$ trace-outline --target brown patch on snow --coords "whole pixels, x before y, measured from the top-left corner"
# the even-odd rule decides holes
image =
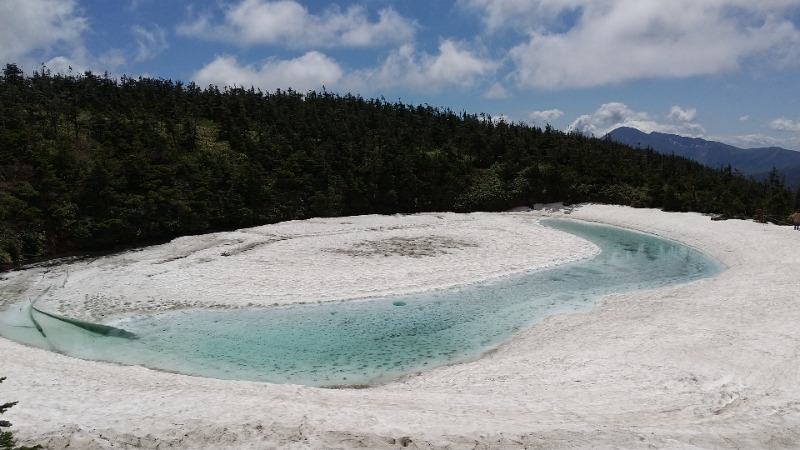
[[[470,241],[441,236],[430,235],[428,236],[406,237],[394,237],[378,240],[358,242],[344,248],[334,248],[324,249],[328,252],[342,254],[355,257],[367,257],[382,256],[386,257],[395,256],[412,257],[416,258],[431,257],[453,253],[453,251],[471,247],[479,247],[477,243]]]

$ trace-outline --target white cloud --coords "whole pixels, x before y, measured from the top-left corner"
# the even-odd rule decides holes
[[[407,42],[413,39],[417,26],[413,21],[406,20],[395,11],[387,8],[379,11],[379,19],[377,23],[369,23],[360,8],[351,8],[346,16],[337,17],[341,23],[334,24],[332,33],[341,28],[342,43],[347,46],[364,47],[390,43]]]
[[[402,45],[388,56],[379,68],[356,73],[353,78],[355,83],[373,90],[377,87],[385,88],[404,87],[428,91],[439,91],[445,88],[470,87],[483,78],[495,72],[499,66],[497,62],[483,58],[462,44],[446,40],[440,43],[438,54],[432,55],[425,53],[418,54],[413,46],[409,44]]]
[[[703,127],[699,124],[689,121],[682,122],[678,125],[662,123],[655,117],[648,113],[635,111],[623,103],[617,102],[611,102],[601,105],[592,115],[582,115],[576,119],[568,126],[567,130],[600,137],[619,127],[631,127],[647,133],[655,131],[657,132],[696,136],[704,132]],[[665,116],[668,120],[675,111],[674,106],[671,112]]]
[[[745,122],[749,121],[750,117],[749,115],[743,115],[745,116],[741,116],[739,119],[740,122]]]
[[[647,120],[648,116],[647,113],[638,113],[633,111],[625,104],[617,102],[605,103],[595,112],[594,117],[602,123],[623,123],[632,119],[639,120]]]
[[[575,131],[588,135],[600,137],[617,128],[624,126],[634,128],[646,133],[657,132],[693,137],[699,137],[707,140],[721,142],[741,148],[772,147],[773,146],[796,150],[800,150],[800,137],[778,138],[762,134],[716,136],[706,134],[705,129],[698,123],[691,121],[681,121],[680,118],[694,117],[696,113],[687,114],[683,108],[677,107],[681,114],[676,113],[676,107],[672,108],[669,113],[661,117],[644,112],[635,111],[623,103],[611,102],[603,105],[593,113],[579,116],[568,126],[567,131]],[[800,131],[800,120],[780,119],[773,121],[773,129],[780,129],[788,131]],[[673,121],[670,123],[661,122],[663,119]]]
[[[67,56],[57,56],[48,60],[43,63],[45,67],[54,73],[71,74],[81,74],[87,71],[96,73],[100,73],[113,70],[122,66],[129,60],[128,56],[122,51],[118,49],[112,49],[98,56],[90,54],[88,50],[84,48],[78,48],[73,51],[71,55]]]
[[[462,0],[462,4],[479,13],[488,32],[513,30],[526,36],[526,41],[515,46],[508,52],[515,65],[515,78],[521,86],[552,89],[600,86],[647,78],[684,78],[719,74],[737,70],[745,61],[758,60],[761,65],[783,66],[796,65],[800,62],[800,32],[784,13],[797,9],[797,2],[734,0],[700,1],[688,0],[541,0],[522,2],[514,0]]]
[[[742,148],[753,148],[776,147],[800,151],[800,137],[794,137],[782,139],[762,134],[749,134],[751,135],[731,136],[713,136],[705,137],[705,139],[717,141]]]
[[[431,58],[425,58],[423,72],[426,82],[432,81],[447,84],[469,84],[474,77],[483,75],[497,67],[495,63],[483,59],[452,41],[446,40],[440,44],[438,56]]]
[[[570,11],[580,6],[583,1],[567,0],[538,0],[534,1],[506,0],[461,0],[460,3],[467,9],[477,12],[487,30],[491,33],[508,30],[509,28],[524,32],[541,29],[546,25],[550,27],[564,27],[562,11]]]
[[[293,48],[334,47],[368,47],[412,41],[417,27],[415,22],[404,18],[393,9],[386,8],[379,11],[377,21],[370,21],[366,10],[360,6],[352,6],[343,11],[334,5],[319,15],[310,14],[306,7],[293,0],[270,1],[262,0],[244,0],[225,11],[224,24],[213,24],[209,14],[202,14],[189,22],[179,25],[177,29],[180,34],[212,40],[221,40],[245,44],[262,44],[287,45]]]
[[[534,111],[529,114],[529,118],[535,123],[548,123],[559,118],[564,114],[562,110],[556,109],[549,109],[551,110],[538,111]]]
[[[134,60],[138,62],[149,60],[168,48],[165,31],[156,25],[152,30],[148,30],[141,26],[134,26],[132,30],[136,38],[138,50]]]
[[[311,51],[298,58],[287,60],[269,60],[258,67],[239,64],[233,56],[219,56],[210,63],[194,74],[192,78],[198,86],[216,85],[220,87],[229,86],[258,87],[265,91],[270,92],[279,88],[284,89],[291,88],[301,93],[311,90],[320,90],[323,85],[330,86],[336,85],[341,79],[343,75],[343,71],[336,62],[319,52]]]
[[[777,131],[787,131],[800,132],[800,120],[795,121],[788,118],[782,117],[781,118],[775,119],[770,123],[770,128]]]
[[[27,73],[36,69],[42,64],[54,73],[79,74],[88,71],[100,72],[113,71],[131,61],[140,62],[153,57],[167,48],[166,33],[158,27],[149,30],[140,26],[134,26],[130,28],[136,44],[135,51],[125,51],[115,48],[110,48],[101,52],[92,52],[86,46],[85,35],[91,32],[90,20],[83,16],[83,11],[74,0],[0,0],[0,61],[18,63]]]
[[[672,107],[670,112],[668,118],[675,121],[686,122],[691,122],[695,121],[697,114],[696,108],[683,108],[677,105]]]
[[[508,91],[502,84],[498,83],[493,83],[489,88],[484,94],[483,97],[487,99],[495,100],[504,99],[510,98],[511,95]]]
[[[37,51],[56,57],[66,58],[77,52],[82,51],[83,45],[81,38],[82,33],[88,29],[88,20],[77,13],[75,0],[2,0],[0,6],[0,61],[20,64],[40,63],[43,61],[30,61],[29,53]]]

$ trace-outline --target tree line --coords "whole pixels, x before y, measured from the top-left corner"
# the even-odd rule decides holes
[[[173,80],[92,74],[53,74],[43,66],[28,76],[15,64],[7,64],[0,79],[0,265],[6,268],[32,260],[66,254],[134,246],[180,236],[313,217],[441,211],[501,211],[517,206],[554,202],[600,202],[677,211],[693,211],[743,218],[786,218],[798,200],[776,174],[765,181],[750,180],[729,167],[709,168],[687,159],[629,147],[609,140],[499,120],[490,116],[347,94],[279,90],[267,92],[239,87],[202,87]]]

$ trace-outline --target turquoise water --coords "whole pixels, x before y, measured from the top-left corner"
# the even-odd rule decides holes
[[[115,324],[138,337],[134,339],[100,335],[33,311],[33,316],[47,335],[46,339],[32,326],[27,308],[19,307],[0,315],[0,334],[19,341],[83,358],[105,360],[209,377],[324,386],[372,384],[445,364],[475,359],[519,331],[549,315],[586,309],[601,295],[687,282],[716,274],[723,268],[714,260],[693,249],[665,239],[618,228],[575,221],[547,219],[543,224],[590,240],[601,248],[601,253],[593,259],[538,272],[509,277],[461,289],[363,301],[235,310],[186,310],[134,318]]]

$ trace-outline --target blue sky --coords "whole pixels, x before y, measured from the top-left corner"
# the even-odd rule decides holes
[[[434,106],[537,125],[601,136],[618,125],[705,138],[748,148],[775,145],[800,151],[800,0],[362,0],[333,2],[310,0],[0,0],[0,63],[16,63],[29,73],[45,64],[52,72],[79,73],[88,70],[101,74],[156,77],[206,85],[256,87],[266,92],[290,87],[300,92],[325,88],[330,92]]]

